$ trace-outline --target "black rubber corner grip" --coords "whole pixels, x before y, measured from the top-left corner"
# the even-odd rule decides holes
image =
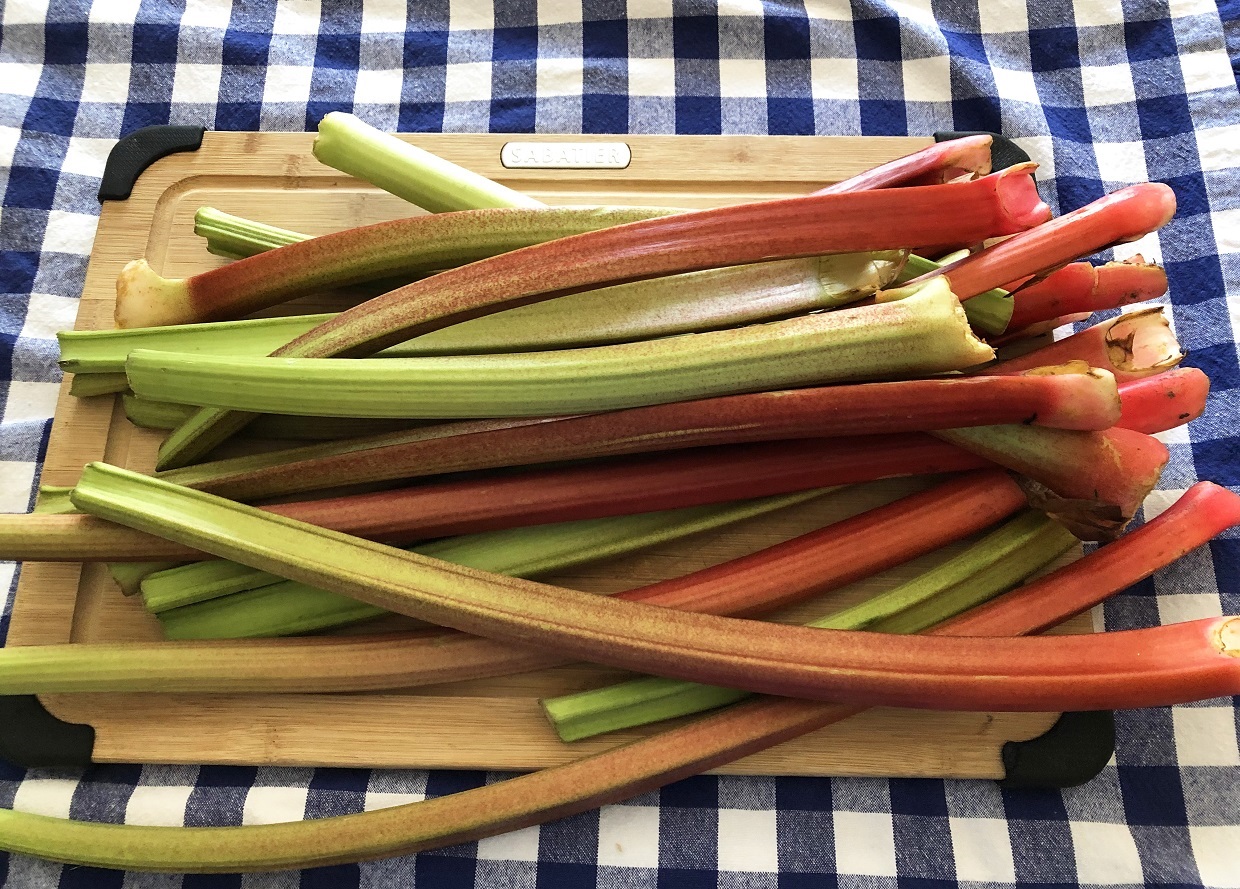
[[[977,135],[990,135],[993,140],[991,149],[993,170],[1005,169],[1014,165],[1031,161],[1030,156],[1009,138],[997,133],[986,131],[946,131],[934,133],[935,142],[942,142]]]
[[[1026,741],[1008,741],[1000,752],[1006,775],[999,783],[1006,789],[1053,789],[1079,786],[1097,776],[1111,759],[1115,748],[1115,730],[1114,717],[1111,711],[1064,712],[1048,732]]]
[[[28,768],[85,766],[91,764],[96,731],[89,725],[65,722],[52,715],[35,695],[0,695],[0,757],[16,765]]]
[[[106,163],[98,194],[99,201],[128,199],[137,180],[146,168],[156,161],[174,153],[199,150],[206,128],[199,126],[156,125],[139,129],[122,138],[113,146]]]

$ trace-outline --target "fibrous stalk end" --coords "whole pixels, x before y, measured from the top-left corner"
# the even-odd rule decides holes
[[[167,279],[155,272],[143,257],[128,263],[118,277],[115,313],[115,321],[118,328],[137,328],[179,324],[194,321],[187,282],[182,279]]]

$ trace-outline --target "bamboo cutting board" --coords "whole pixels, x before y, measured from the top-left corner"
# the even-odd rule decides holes
[[[89,725],[93,732],[92,761],[526,769],[561,763],[641,735],[642,729],[567,746],[558,741],[538,710],[537,697],[601,684],[621,674],[584,665],[499,679],[446,685],[403,693],[340,695],[49,695],[40,701],[58,720]],[[78,317],[78,329],[111,328],[115,278],[125,262],[144,255],[165,276],[185,276],[219,264],[192,232],[193,213],[203,204],[312,235],[411,214],[409,205],[319,164],[311,155],[311,134],[205,133],[200,148],[167,155],[140,171],[127,200],[105,200]],[[404,138],[549,203],[658,205],[694,208],[804,193],[930,143],[916,138],[729,137],[598,137],[629,145],[633,157],[625,169],[506,169],[499,161],[508,136],[444,134]],[[1002,745],[1042,736],[1056,721],[1058,714],[973,714],[876,710],[737,762],[722,771],[748,774],[1003,777]],[[14,606],[8,645],[159,639],[158,626],[136,600],[123,597],[101,567],[34,563],[24,566]],[[903,481],[861,486],[726,530],[548,579],[581,589],[613,591],[687,572],[773,543],[909,492],[915,483]],[[42,480],[45,485],[73,485],[84,462],[101,459],[143,472],[152,468],[159,436],[130,426],[113,395],[80,400],[68,395],[67,380],[59,400]],[[931,556],[783,614],[781,618],[808,617],[897,583],[947,556]],[[301,300],[295,310],[318,311],[338,305],[330,295]],[[583,142],[583,137],[540,137],[543,143]],[[1088,618],[1069,628],[1088,632]]]

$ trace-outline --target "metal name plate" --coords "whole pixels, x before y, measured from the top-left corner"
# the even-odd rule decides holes
[[[589,169],[624,169],[631,163],[631,152],[629,146],[622,142],[510,142],[503,145],[501,152],[501,163],[505,168],[514,169],[545,168]]]

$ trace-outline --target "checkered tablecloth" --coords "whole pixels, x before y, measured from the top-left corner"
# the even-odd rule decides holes
[[[639,133],[924,134],[938,130],[992,130],[1013,137],[1039,164],[1045,198],[1059,210],[1069,210],[1121,185],[1146,180],[1167,181],[1179,195],[1180,214],[1159,234],[1123,250],[1158,257],[1168,268],[1175,327],[1191,358],[1214,381],[1208,414],[1189,429],[1165,435],[1174,457],[1144,515],[1163,509],[1198,478],[1240,487],[1240,367],[1240,111],[1233,59],[1240,55],[1235,0],[986,2],[975,8],[945,0],[718,0],[469,0],[352,4],[306,0],[103,0],[99,3],[4,0],[0,33],[0,210],[0,511],[28,509],[59,381],[54,331],[72,326],[99,210],[95,195],[108,150],[119,136],[150,124],[195,124],[222,130],[310,130],[328,110],[351,110],[379,127],[409,131]],[[9,887],[321,886],[926,887],[945,885],[1134,885],[1240,887],[1240,766],[1235,699],[1190,706],[1117,715],[1117,755],[1096,780],[1068,791],[1013,791],[982,781],[700,777],[594,812],[473,844],[392,860],[299,873],[185,878],[66,868],[15,854],[2,865]],[[0,761],[0,805],[79,819],[169,824],[234,824],[314,818],[448,793],[503,777],[485,773],[137,766],[27,772]],[[1105,606],[1107,628],[1142,626],[1240,611],[1240,541],[1234,532]],[[15,567],[0,564],[0,590],[15,585]]]

